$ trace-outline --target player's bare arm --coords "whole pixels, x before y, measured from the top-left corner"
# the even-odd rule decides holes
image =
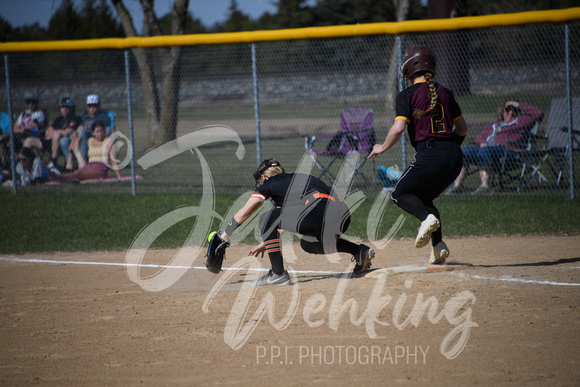
[[[466,122],[464,118],[463,117],[454,122],[455,126],[455,133],[460,136],[464,136],[466,135],[468,131],[468,127]]]
[[[400,119],[395,121],[389,131],[385,140],[383,144],[375,144],[372,151],[367,158],[377,157],[376,156],[383,153],[389,149],[395,144],[397,143],[404,132],[406,127],[406,122]]]

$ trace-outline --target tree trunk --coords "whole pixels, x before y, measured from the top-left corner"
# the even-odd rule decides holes
[[[149,139],[151,145],[159,145],[175,139],[177,134],[177,119],[179,98],[180,78],[181,47],[176,46],[169,48],[159,48],[166,51],[162,56],[164,60],[162,67],[162,81],[161,92],[157,88],[154,70],[148,49],[134,48],[132,52],[136,60],[141,80],[145,103],[145,111],[150,132]],[[143,36],[149,36],[160,35],[161,31],[158,19],[154,12],[152,0],[140,0],[144,14],[143,29]],[[185,25],[189,0],[174,0],[172,12],[172,35],[183,34]],[[137,36],[133,21],[122,0],[111,0],[115,8],[127,37]]]
[[[434,50],[437,58],[437,81],[452,90],[456,95],[466,94],[470,94],[469,65],[467,55],[468,44],[467,39],[467,32],[455,31],[453,32],[434,32],[429,35],[429,41],[428,45]],[[428,19],[448,18],[466,16],[466,0],[429,0],[427,15]]]

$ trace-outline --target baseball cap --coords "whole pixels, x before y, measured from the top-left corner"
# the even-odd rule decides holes
[[[39,99],[38,94],[34,92],[27,92],[25,95],[25,101],[38,101]]]
[[[100,102],[99,101],[99,96],[95,94],[91,94],[93,95],[89,95],[87,98],[86,104],[89,105],[97,104],[97,106]]]
[[[74,107],[75,105],[74,101],[72,97],[65,96],[60,99],[59,107]]]

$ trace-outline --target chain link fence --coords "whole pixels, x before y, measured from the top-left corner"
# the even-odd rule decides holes
[[[514,154],[497,154],[489,171],[494,195],[518,195],[571,196],[580,179],[569,174],[571,170],[578,170],[579,158],[567,147],[571,139],[576,152],[580,147],[580,136],[567,132],[568,126],[580,131],[580,115],[569,115],[570,110],[579,113],[580,55],[580,21],[568,23],[548,23],[443,32],[421,33],[212,45],[184,46],[178,68],[179,90],[174,139],[161,145],[155,142],[156,132],[167,128],[153,124],[146,110],[147,95],[132,51],[104,50],[11,53],[5,55],[6,74],[0,92],[0,111],[12,114],[13,123],[25,108],[26,92],[38,92],[40,108],[47,111],[49,124],[59,115],[59,102],[62,96],[74,97],[77,116],[85,112],[87,95],[98,94],[104,111],[115,111],[114,131],[123,179],[87,181],[94,184],[53,183],[18,188],[18,192],[53,193],[202,193],[210,182],[206,177],[209,170],[212,189],[219,194],[238,195],[254,188],[252,174],[261,158],[275,157],[290,171],[312,161],[306,150],[310,139],[341,132],[341,112],[354,106],[372,110],[372,126],[377,142],[383,142],[394,118],[394,96],[402,83],[396,74],[402,53],[415,45],[431,46],[439,59],[436,80],[454,91],[470,130],[463,147],[475,145],[476,137],[498,118],[498,110],[508,99],[537,107],[544,113],[534,132],[521,138],[522,143],[508,145]],[[362,163],[360,173],[353,176],[351,190],[360,190],[370,197],[391,186],[395,181],[384,171],[403,170],[412,160],[414,151],[408,141],[403,141],[378,158]],[[164,73],[167,69],[168,47],[146,49],[161,99],[166,88]],[[471,164],[459,195],[469,196],[481,183],[478,165]],[[339,157],[329,168],[330,176],[337,176],[346,160]],[[332,136],[315,141],[312,149],[325,150]],[[64,169],[66,161],[61,153],[55,160],[57,168]],[[321,167],[330,163],[332,156],[316,157]],[[52,158],[47,148],[39,154],[47,164]],[[319,176],[322,172],[316,164],[311,164],[311,173]],[[358,166],[368,154],[363,151],[358,157]],[[15,189],[12,185],[4,183],[3,190]]]

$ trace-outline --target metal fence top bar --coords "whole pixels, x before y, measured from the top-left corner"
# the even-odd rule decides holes
[[[264,42],[271,41],[317,39],[389,34],[394,35],[408,33],[447,31],[540,23],[561,23],[580,19],[580,7],[559,10],[538,11],[446,19],[406,21],[402,22],[374,23],[338,26],[318,27],[291,29],[209,34],[175,35],[160,36],[57,41],[13,42],[0,43],[0,52],[4,53],[17,52],[68,51],[110,49],[151,48],[169,46],[185,46]]]

